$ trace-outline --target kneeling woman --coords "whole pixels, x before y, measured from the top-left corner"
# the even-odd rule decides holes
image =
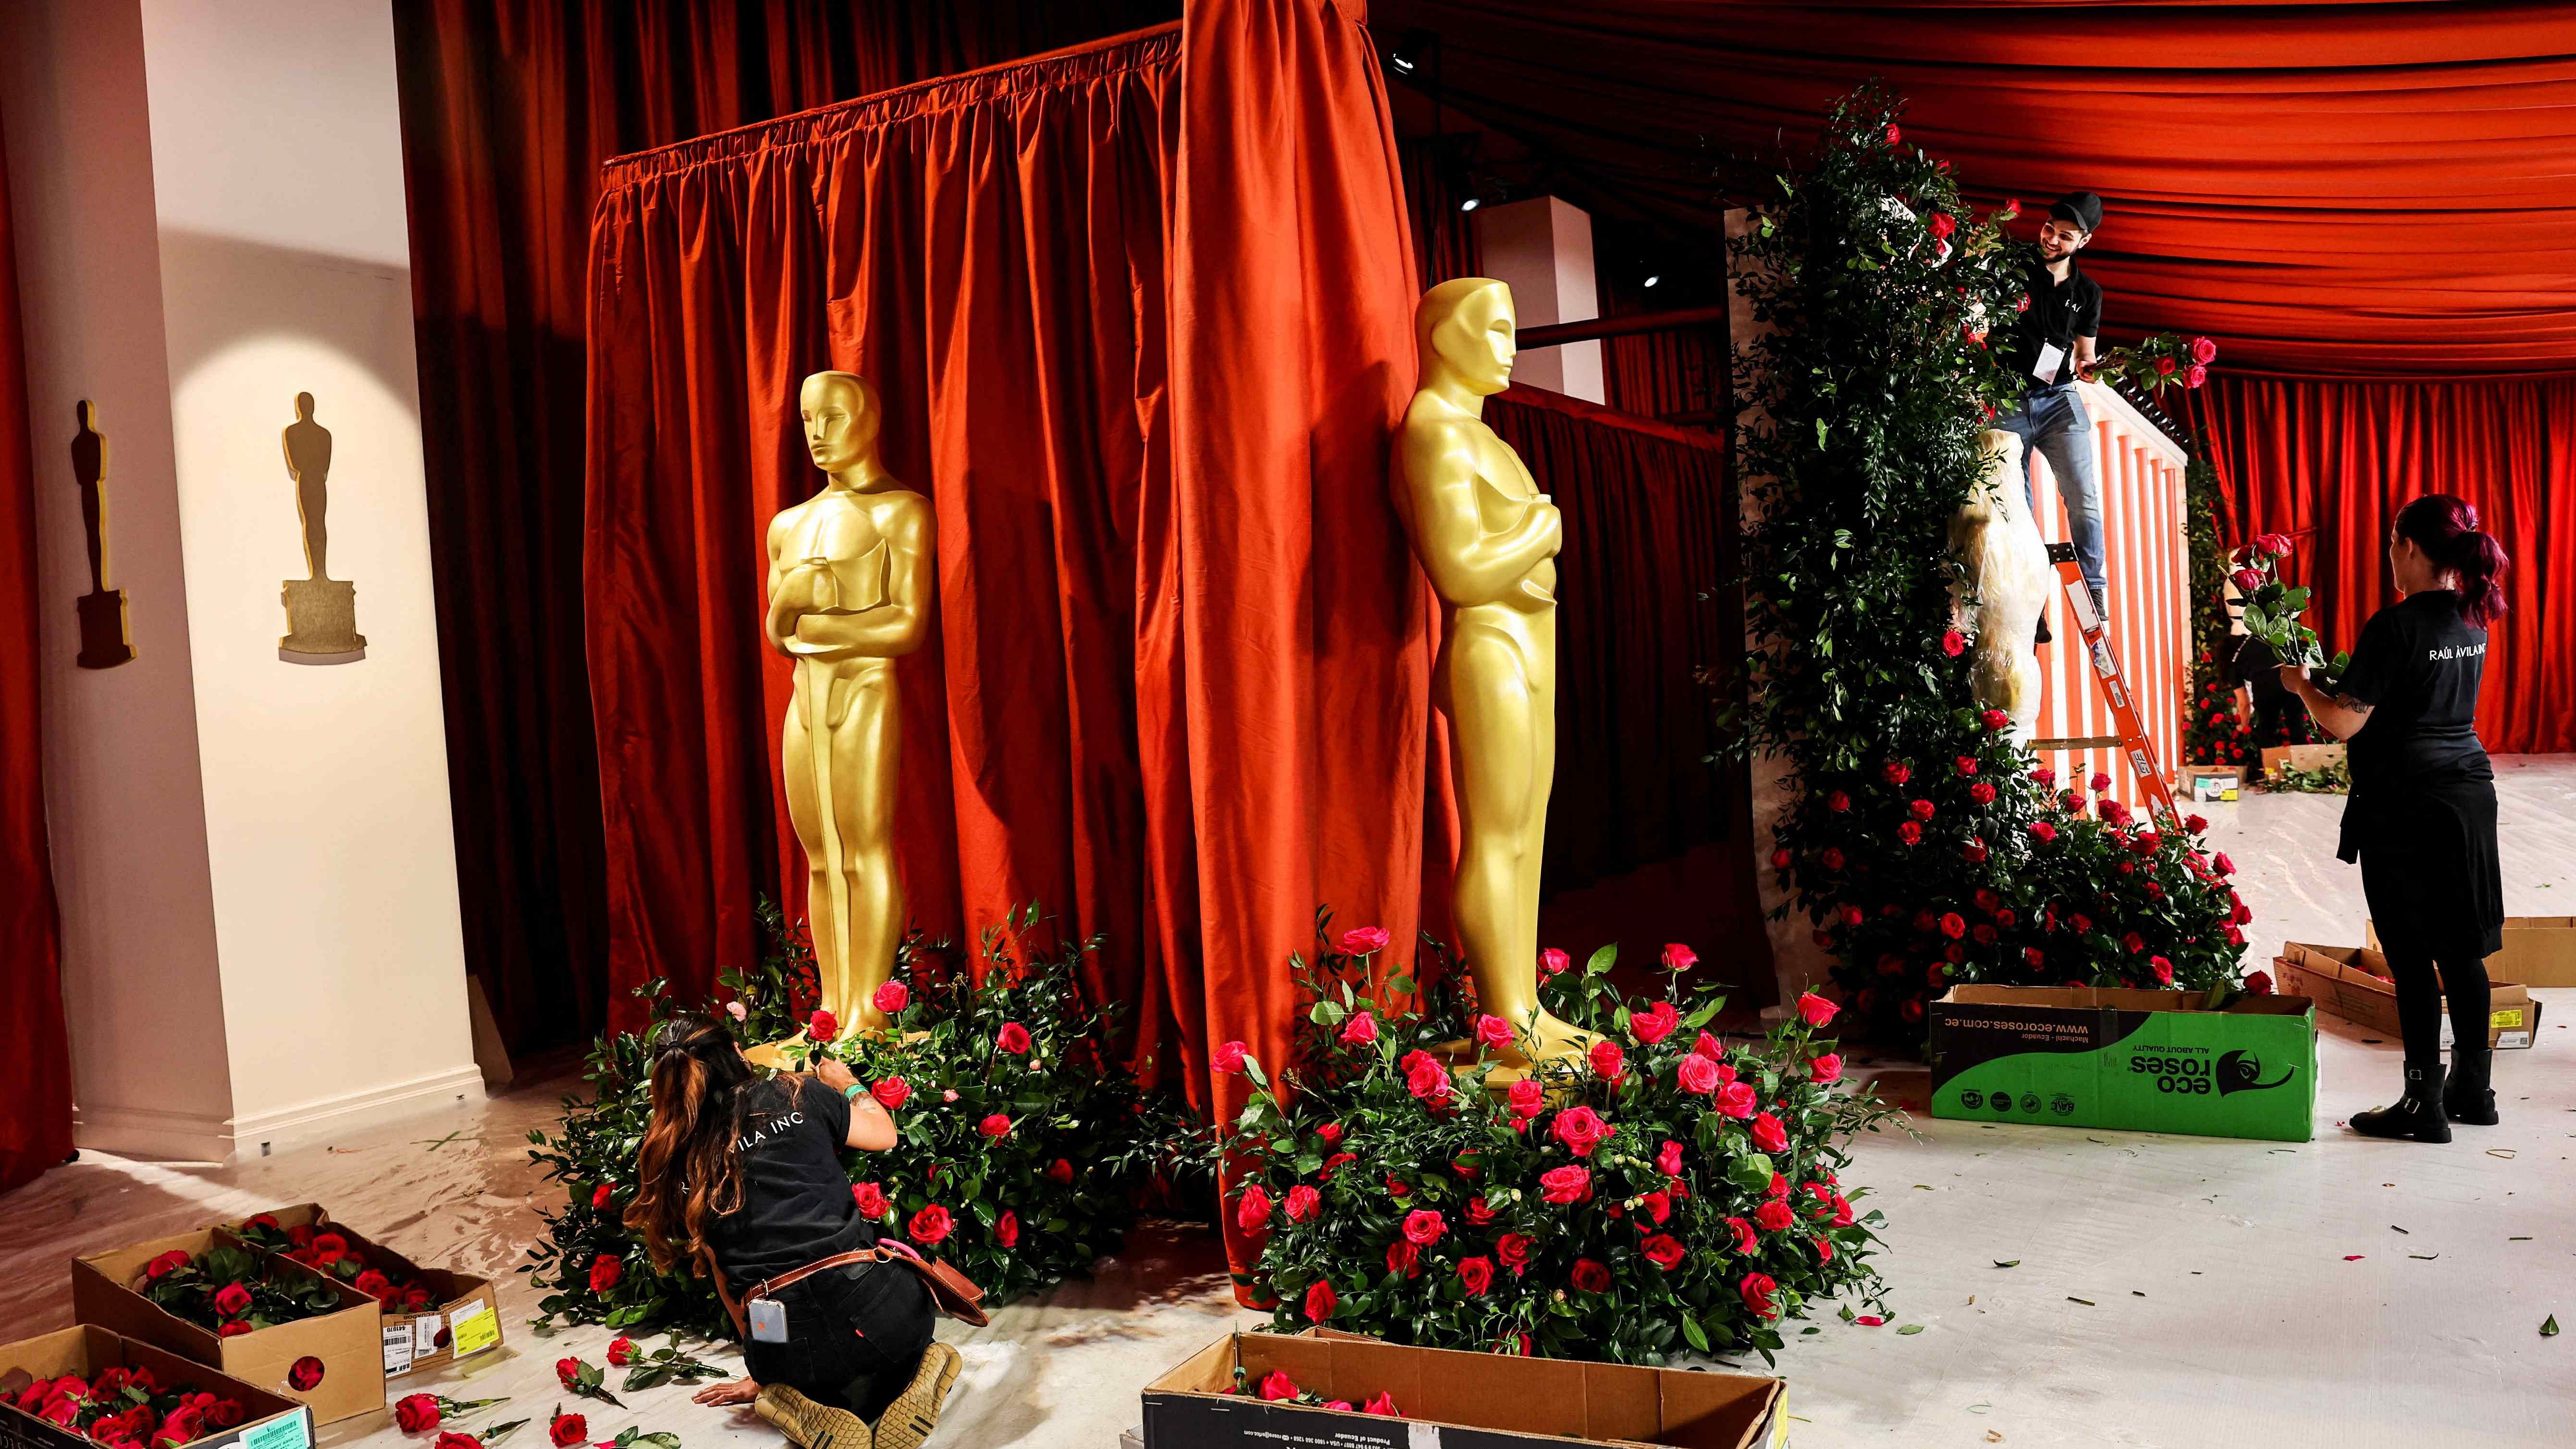
[[[2349,1125],[2367,1135],[2448,1142],[2452,1122],[2492,1126],[2498,1121],[2489,1074],[2489,982],[2483,959],[2501,948],[2502,909],[2493,772],[2473,725],[2490,622],[2505,610],[2499,580],[2508,562],[2496,539],[2479,530],[2476,509],[2453,495],[2427,495],[2407,504],[2396,520],[2388,554],[2402,600],[2370,618],[2332,698],[2295,666],[2283,666],[2280,676],[2323,726],[2347,742],[2352,788],[2343,817],[2338,857],[2361,865],[2365,896],[2396,988],[2405,1060],[2406,1096],[2391,1108],[2353,1114]],[[2447,1090],[2438,1043],[2444,994],[2455,1029]]]
[[[819,1060],[813,1073],[759,1079],[721,1019],[682,1014],[655,1028],[651,1119],[639,1153],[637,1195],[625,1218],[664,1273],[688,1259],[696,1272],[712,1267],[730,1313],[760,1288],[784,1310],[785,1342],[766,1342],[746,1333],[747,1378],[701,1390],[696,1401],[712,1405],[745,1404],[807,1448],[915,1449],[929,1434],[960,1365],[956,1351],[933,1340],[934,1304],[919,1276],[894,1263],[818,1264],[874,1245],[875,1228],[858,1217],[839,1149],[886,1150],[898,1141],[894,1122],[839,1061]]]

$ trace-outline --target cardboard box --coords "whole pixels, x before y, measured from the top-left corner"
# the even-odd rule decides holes
[[[2486,959],[2491,978],[2509,979],[2524,986],[2548,988],[2576,986],[2576,916],[2553,917],[2508,917],[2503,921],[2501,950]],[[2374,952],[2381,946],[2373,923],[2366,925],[2366,943]]]
[[[2264,771],[2267,777],[2275,775],[2285,767],[2306,772],[2312,772],[2347,763],[2347,746],[2340,742],[2292,745],[2267,747],[2262,752]]]
[[[2239,800],[2242,786],[2241,767],[2235,765],[2193,764],[2184,766],[2181,779],[2183,796],[2192,803],[2232,803]]]
[[[1405,1449],[1431,1443],[1446,1449],[1533,1449],[1570,1443],[1688,1449],[1763,1449],[1785,1443],[1784,1385],[1776,1378],[1407,1347],[1369,1339],[1236,1333],[1224,1337],[1150,1384],[1143,1392],[1143,1439],[1146,1449],[1280,1449],[1284,1446],[1328,1446],[1332,1449]],[[1408,1417],[1393,1419],[1244,1397],[1232,1393],[1239,1365],[1255,1382],[1280,1369],[1303,1387],[1357,1404],[1385,1391]]]
[[[2402,1036],[2395,995],[2384,956],[2371,948],[2325,947],[2291,941],[2274,960],[2281,989],[2309,996],[2323,1009],[2352,1023],[2376,1030],[2393,1040]],[[2491,980],[2489,1044],[2495,1050],[2526,1049],[2535,1044],[2543,1006],[2521,984]],[[2444,1048],[2451,1044],[2451,1028],[2446,1006],[2442,1024]]]
[[[315,1425],[325,1425],[384,1407],[380,1306],[375,1299],[299,1264],[272,1257],[276,1272],[313,1278],[332,1285],[344,1304],[340,1310],[227,1338],[170,1313],[129,1287],[152,1259],[176,1248],[195,1255],[219,1244],[248,1247],[222,1228],[204,1229],[75,1259],[72,1265],[74,1318],[164,1349],[310,1407]],[[298,1390],[288,1381],[291,1368],[306,1357],[319,1361],[323,1375],[310,1389]]]
[[[2312,1002],[2295,995],[2241,996],[2212,1011],[2203,992],[1961,985],[1930,1006],[1928,1056],[1933,1073],[1932,1113],[1936,1118],[2108,1128],[2291,1141],[2309,1141],[2313,1131],[2316,1061]]]
[[[112,1367],[147,1368],[166,1386],[184,1386],[240,1401],[248,1412],[243,1423],[193,1441],[188,1449],[309,1449],[314,1440],[314,1418],[310,1407],[155,1347],[93,1325],[75,1327],[0,1347],[0,1379],[22,1369],[34,1379],[54,1379],[71,1372],[93,1379],[101,1371]],[[10,1407],[0,1407],[0,1449],[94,1449],[83,1436]]]
[[[385,1377],[394,1378],[497,1349],[502,1339],[497,1290],[487,1279],[443,1269],[423,1267],[332,1217],[322,1205],[309,1203],[268,1211],[284,1228],[310,1226],[340,1234],[371,1262],[398,1270],[397,1277],[422,1283],[432,1291],[435,1307],[415,1314],[386,1305],[382,1314],[381,1343]]]

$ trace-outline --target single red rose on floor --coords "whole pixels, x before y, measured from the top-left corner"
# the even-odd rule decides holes
[[[417,1433],[436,1428],[441,1420],[441,1413],[435,1397],[428,1394],[416,1393],[400,1399],[395,1406],[395,1416],[398,1427],[405,1433]]]
[[[1329,1281],[1320,1279],[1306,1291],[1303,1307],[1308,1321],[1319,1324],[1326,1322],[1332,1317],[1338,1306],[1338,1298]]]
[[[577,1390],[580,1386],[580,1372],[583,1362],[577,1357],[567,1357],[558,1360],[555,1369],[560,1384],[567,1390]]]
[[[632,1363],[637,1355],[637,1347],[631,1337],[621,1336],[612,1341],[606,1351],[607,1362],[611,1365],[623,1367]]]
[[[1385,927],[1372,927],[1348,929],[1340,938],[1340,946],[1344,953],[1354,955],[1368,955],[1385,948],[1391,939],[1391,934]]]
[[[839,1021],[831,1011],[817,1009],[808,1019],[808,1033],[809,1041],[819,1044],[829,1043],[837,1040],[841,1029]]]
[[[1220,1045],[1211,1053],[1210,1064],[1215,1071],[1229,1074],[1241,1072],[1250,1053],[1247,1044],[1239,1040],[1226,1042]]]
[[[908,1101],[912,1093],[907,1081],[898,1074],[883,1079],[870,1086],[870,1094],[879,1104],[889,1110],[900,1108]]]
[[[433,1449],[485,1449],[480,1440],[472,1435],[453,1431],[441,1432]]]
[[[932,1204],[915,1212],[907,1227],[907,1235],[922,1246],[932,1246],[944,1240],[951,1232],[953,1225],[950,1213],[942,1205]]]
[[[1470,1296],[1482,1296],[1490,1290],[1494,1265],[1490,1259],[1480,1255],[1463,1259],[1458,1263],[1457,1274],[1463,1291]]]
[[[1011,1054],[1027,1054],[1032,1048],[1032,1038],[1026,1027],[1016,1022],[1007,1022],[999,1030],[996,1041],[997,1049]]]
[[[1664,1272],[1670,1272],[1682,1263],[1687,1251],[1679,1240],[1667,1234],[1656,1234],[1647,1238],[1641,1246],[1642,1254]]]
[[[606,1293],[621,1280],[623,1272],[622,1257],[612,1254],[603,1254],[594,1260],[590,1268],[589,1283],[591,1291],[596,1294]]]
[[[549,1436],[552,1443],[562,1449],[583,1444],[587,1441],[587,1429],[586,1418],[582,1415],[557,1412],[549,1422]]]
[[[288,1385],[299,1392],[310,1391],[325,1378],[325,1366],[319,1357],[308,1355],[296,1360],[290,1367],[287,1377]]]
[[[212,1305],[218,1315],[228,1318],[236,1318],[248,1311],[253,1305],[253,1296],[242,1283],[234,1282],[217,1291],[213,1296]]]
[[[1238,1229],[1247,1234],[1259,1232],[1266,1227],[1274,1207],[1273,1201],[1260,1185],[1254,1184],[1246,1188],[1238,1203],[1237,1218]]]
[[[1612,1274],[1607,1266],[1590,1258],[1578,1259],[1573,1267],[1570,1278],[1571,1285],[1578,1291],[1590,1293],[1606,1293],[1612,1285]]]

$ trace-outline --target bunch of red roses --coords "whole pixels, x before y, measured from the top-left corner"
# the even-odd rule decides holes
[[[827,1043],[898,1124],[897,1147],[848,1157],[855,1215],[962,1270],[999,1303],[1081,1273],[1120,1242],[1146,1188],[1192,1166],[1210,1138],[1175,1097],[1145,1093],[1125,1062],[1103,1058],[1118,1010],[1091,999],[1083,959],[1097,942],[1051,950],[1030,949],[1047,924],[1032,913],[985,937],[980,971],[953,964],[917,937],[905,942],[893,977],[874,998],[896,1029],[844,1035],[812,1011],[790,1014],[806,946],[769,912],[781,951],[755,973],[726,973],[744,1041],[780,1040],[803,1028],[809,1043]],[[543,1313],[643,1332],[677,1327],[720,1338],[733,1332],[707,1281],[685,1264],[669,1275],[656,1270],[621,1216],[634,1182],[634,1149],[649,1115],[649,1059],[638,1037],[605,1039],[591,1056],[598,1089],[591,1102],[569,1104],[564,1120],[532,1153],[569,1192],[533,1255]],[[656,1017],[675,1005],[656,996]]]
[[[1237,1365],[1232,1392],[1236,1396],[1254,1398],[1267,1402],[1289,1402],[1317,1408],[1391,1418],[1405,1418],[1392,1397],[1391,1392],[1383,1391],[1356,1406],[1348,1400],[1327,1399],[1317,1392],[1302,1388],[1283,1370],[1274,1370],[1255,1382],[1244,1367]]]
[[[1392,1009],[1368,960],[1328,945],[1298,974],[1313,1000],[1299,1039],[1292,1101],[1253,1056],[1227,1051],[1256,1089],[1227,1144],[1228,1160],[1243,1165],[1234,1223],[1261,1247],[1252,1282],[1269,1295],[1282,1329],[1322,1323],[1428,1346],[1658,1363],[1679,1350],[1777,1349],[1778,1323],[1817,1299],[1877,1285],[1867,1261],[1876,1217],[1860,1218],[1837,1181],[1850,1136],[1889,1115],[1877,1102],[1842,1085],[1842,1060],[1818,1034],[1837,1008],[1816,996],[1761,1042],[1725,1042],[1706,1029],[1723,1003],[1714,985],[1683,985],[1693,958],[1685,947],[1666,948],[1674,982],[1660,1000],[1624,1002],[1606,979],[1616,953],[1605,947],[1581,971],[1543,961],[1542,1000],[1560,1018],[1601,1035],[1582,1058],[1508,1081],[1494,1075],[1493,1049],[1512,1034],[1451,986],[1432,991],[1433,1015]]]
[[[429,1286],[401,1275],[402,1265],[373,1255],[367,1248],[330,1227],[305,1224],[283,1227],[273,1214],[261,1213],[245,1221],[235,1232],[245,1241],[327,1274],[381,1301],[389,1311],[424,1313],[437,1305]]]
[[[149,1261],[130,1287],[168,1312],[215,1332],[219,1337],[230,1337],[337,1310],[342,1301],[328,1282],[296,1272],[278,1273],[264,1252],[221,1243],[198,1255],[174,1249]],[[316,1362],[311,1370],[317,1382],[321,1368]]]
[[[181,1385],[163,1385],[147,1367],[110,1366],[87,1379],[77,1373],[36,1380],[5,1401],[10,1408],[86,1437],[102,1449],[173,1449],[243,1423],[248,1413],[241,1401]]]

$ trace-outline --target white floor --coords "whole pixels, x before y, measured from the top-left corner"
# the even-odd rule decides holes
[[[2319,1140],[2291,1145],[1929,1120],[1866,1149],[1857,1172],[1892,1218],[1883,1258],[1899,1317],[1880,1330],[1827,1322],[1783,1355],[1797,1449],[1852,1445],[2433,1446],[2576,1445],[2576,1207],[2576,989],[2548,992],[2540,1043],[2498,1060],[2502,1127],[2464,1130],[2448,1148],[2364,1141],[2336,1128],[2343,1116],[2394,1094],[2397,1048],[2323,1017]],[[534,1295],[509,1271],[531,1232],[537,1179],[520,1152],[526,1127],[553,1114],[552,1094],[535,1090],[411,1126],[219,1171],[88,1158],[0,1201],[0,1318],[13,1338],[68,1323],[67,1258],[261,1206],[314,1199],[419,1257],[509,1277],[503,1356],[421,1385],[457,1397],[516,1394],[502,1414],[541,1416],[509,1449],[538,1449],[559,1355],[600,1356],[609,1334],[586,1328],[541,1341],[523,1327]],[[1168,1226],[1147,1228],[1100,1278],[1000,1312],[989,1329],[954,1336],[969,1362],[937,1449],[1108,1449],[1138,1419],[1138,1387],[1230,1326],[1258,1320],[1235,1310],[1210,1236]],[[2330,858],[2339,798],[2261,797],[2212,808],[2213,838],[2241,864],[2259,956],[2286,939],[2355,944],[2362,935],[2357,873]],[[2576,914],[2576,756],[2500,760],[2506,904],[2512,914]],[[682,1389],[632,1396],[633,1415],[592,1414],[595,1439],[631,1423],[679,1432],[691,1448],[778,1443],[758,1421],[690,1406]],[[327,1430],[325,1443],[391,1449],[403,1438],[379,1415]],[[1895,1073],[1888,1089],[1919,1094],[1921,1074]],[[2554,1313],[2572,1332],[2543,1339],[2538,1326]]]

